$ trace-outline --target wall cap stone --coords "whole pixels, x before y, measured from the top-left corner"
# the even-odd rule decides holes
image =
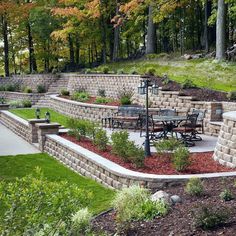
[[[41,129],[58,128],[61,126],[59,123],[37,123],[36,126]]]
[[[14,119],[19,122],[25,125],[25,126],[29,126],[29,123],[24,119],[15,115],[12,113],[8,111],[0,111],[2,113],[6,115],[7,116],[12,117],[10,118]]]
[[[228,112],[223,114],[223,118],[226,119],[231,120],[236,122],[236,111],[231,111],[233,112]]]

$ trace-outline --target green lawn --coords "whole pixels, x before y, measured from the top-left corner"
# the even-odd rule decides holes
[[[152,67],[156,69],[156,75],[160,75],[167,74],[169,78],[178,82],[182,82],[188,79],[192,80],[197,86],[210,88],[215,90],[226,91],[232,91],[236,90],[236,63],[227,63],[225,62],[219,63],[212,60],[199,59],[186,61],[182,59],[175,59],[163,58],[161,59],[143,60],[139,60],[120,62],[116,63],[106,64],[111,71],[117,71],[122,70],[126,73],[130,73],[130,72],[135,70],[136,72],[141,74],[145,73],[148,67]],[[104,65],[97,68],[101,70]]]
[[[107,209],[110,207],[110,203],[114,195],[114,191],[106,188],[92,180],[81,176],[75,173],[61,164],[50,156],[46,154],[31,154],[29,155],[5,156],[0,156],[0,180],[14,181],[15,177],[22,177],[31,173],[33,173],[36,167],[40,167],[44,174],[47,179],[51,181],[59,181],[63,180],[72,183],[77,184],[80,188],[93,192],[93,197],[89,207],[91,211],[95,214]],[[3,211],[0,205],[0,218]]]
[[[45,116],[46,111],[49,111],[51,116],[51,122],[56,122],[66,127],[66,123],[67,123],[68,116],[63,115],[51,109],[45,108],[40,108],[41,114],[41,118],[44,118]],[[16,115],[24,119],[34,119],[35,117],[35,109],[31,108],[29,109],[22,108],[24,109],[12,109],[9,111]]]

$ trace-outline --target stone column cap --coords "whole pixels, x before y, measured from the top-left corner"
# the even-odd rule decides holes
[[[230,111],[232,112],[227,112],[223,114],[223,118],[234,121],[236,121],[236,111]]]
[[[28,119],[28,122],[31,124],[42,123],[46,123],[46,119]]]
[[[45,129],[58,128],[61,126],[59,123],[37,123],[36,126],[41,129]]]

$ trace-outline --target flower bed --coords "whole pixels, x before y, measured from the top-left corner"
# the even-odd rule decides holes
[[[62,134],[61,136],[66,139],[87,149],[100,155],[105,158],[114,162],[128,169],[140,172],[152,174],[164,174],[168,175],[177,174],[200,174],[204,173],[227,172],[231,172],[233,169],[225,167],[214,161],[212,157],[213,153],[212,152],[204,153],[195,153],[191,154],[190,158],[191,162],[190,166],[183,172],[179,172],[175,170],[170,160],[170,156],[166,155],[162,156],[155,154],[151,157],[145,159],[144,167],[137,168],[134,164],[125,162],[120,158],[118,156],[111,153],[111,147],[108,147],[106,151],[102,151],[97,148],[90,140],[83,138],[79,141],[74,137],[70,136],[67,134]]]

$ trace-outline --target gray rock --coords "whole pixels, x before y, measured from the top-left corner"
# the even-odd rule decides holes
[[[170,201],[174,204],[178,203],[182,203],[182,199],[177,195],[174,195],[170,197]]]
[[[151,200],[153,201],[157,201],[162,200],[169,204],[170,202],[169,194],[161,190],[159,191],[158,191],[151,196]]]

